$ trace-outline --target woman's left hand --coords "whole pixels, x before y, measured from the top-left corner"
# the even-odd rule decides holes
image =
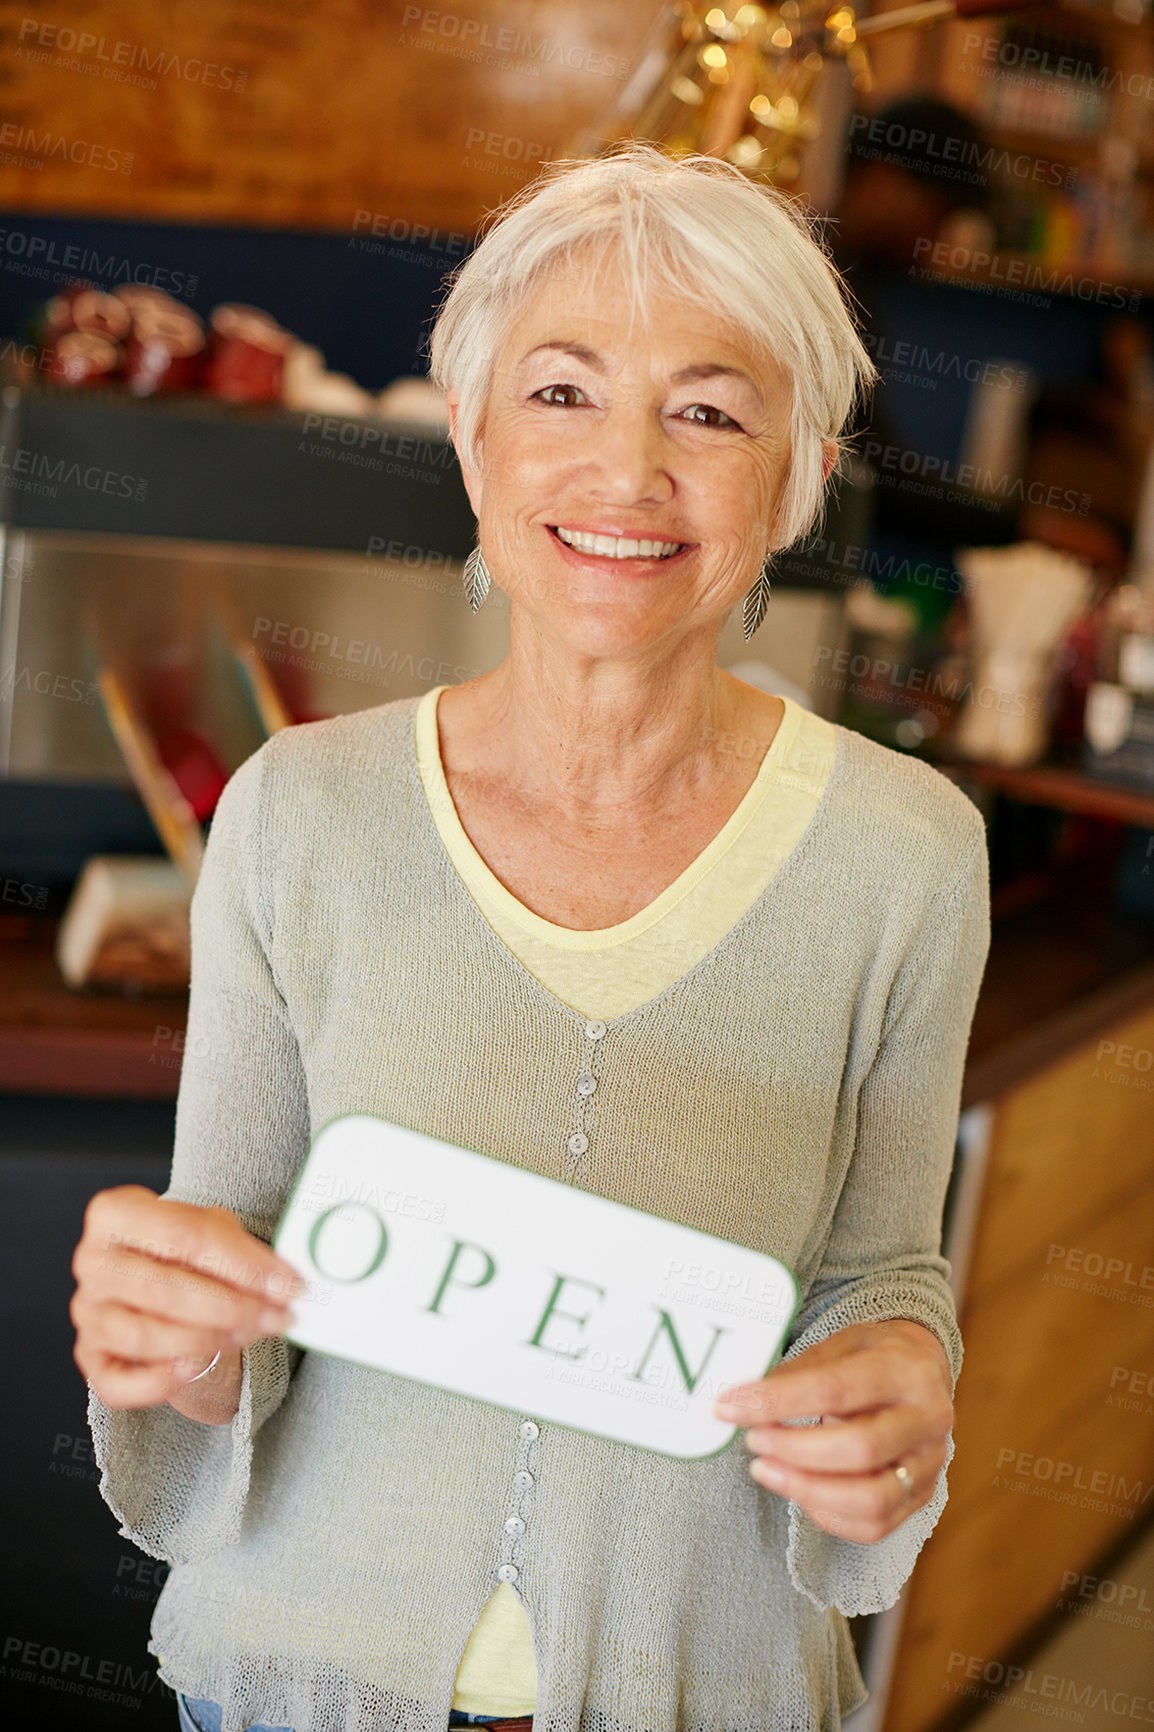
[[[778,1366],[762,1380],[727,1390],[714,1409],[716,1416],[748,1427],[744,1439],[754,1454],[748,1470],[758,1483],[799,1504],[828,1533],[860,1543],[877,1543],[931,1499],[947,1453],[947,1440],[953,1421],[950,1366],[942,1344],[931,1331],[908,1319],[850,1326]],[[783,1421],[816,1416],[819,1426],[786,1425]]]

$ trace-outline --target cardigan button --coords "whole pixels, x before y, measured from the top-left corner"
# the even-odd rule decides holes
[[[512,1564],[503,1564],[497,1569],[497,1574],[500,1580],[507,1582],[515,1582],[518,1578],[520,1573],[518,1567]]]
[[[517,1488],[522,1490],[527,1489],[533,1485],[534,1481],[534,1476],[527,1470],[520,1470],[514,1476],[514,1484]]]
[[[583,1096],[590,1096],[596,1089],[598,1081],[591,1075],[585,1072],[577,1080],[576,1087],[579,1094]]]
[[[526,1420],[520,1426],[520,1435],[525,1438],[530,1439],[536,1438],[539,1434],[539,1428],[537,1424],[530,1420]]]
[[[511,1516],[504,1522],[504,1529],[506,1533],[516,1536],[524,1533],[526,1526],[524,1520],[516,1516]]]
[[[606,1024],[601,1020],[586,1021],[584,1033],[588,1039],[596,1041],[602,1039],[606,1031]]]
[[[570,1152],[578,1155],[584,1153],[588,1146],[588,1138],[582,1133],[576,1133],[568,1139],[568,1147]]]

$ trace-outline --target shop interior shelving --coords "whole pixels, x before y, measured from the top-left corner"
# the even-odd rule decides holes
[[[1154,792],[1103,781],[1066,767],[1051,765],[1018,768],[982,762],[957,761],[950,763],[939,763],[935,766],[959,782],[970,781],[1007,795],[1023,803],[1042,806],[1074,815],[1104,818],[1139,827],[1154,829]]]

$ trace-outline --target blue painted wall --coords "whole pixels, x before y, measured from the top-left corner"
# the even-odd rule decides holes
[[[403,232],[396,241],[360,235],[47,218],[0,214],[0,338],[18,336],[32,307],[80,275],[105,288],[134,279],[166,290],[204,316],[221,301],[241,301],[261,306],[302,339],[321,347],[332,370],[350,373],[368,389],[379,389],[396,376],[426,371],[420,345],[443,291],[442,278],[468,250],[464,237],[445,236],[436,249],[411,244]]]

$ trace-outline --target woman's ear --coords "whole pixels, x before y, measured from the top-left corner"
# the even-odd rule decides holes
[[[823,454],[822,465],[822,478],[823,486],[827,481],[837,461],[839,448],[835,440],[827,439],[822,441]]]
[[[459,425],[460,395],[456,390],[448,390],[445,395],[445,400],[449,423],[449,436],[457,455],[465,488],[475,515],[479,518],[481,493],[478,475],[466,466],[462,458],[457,438]]]

